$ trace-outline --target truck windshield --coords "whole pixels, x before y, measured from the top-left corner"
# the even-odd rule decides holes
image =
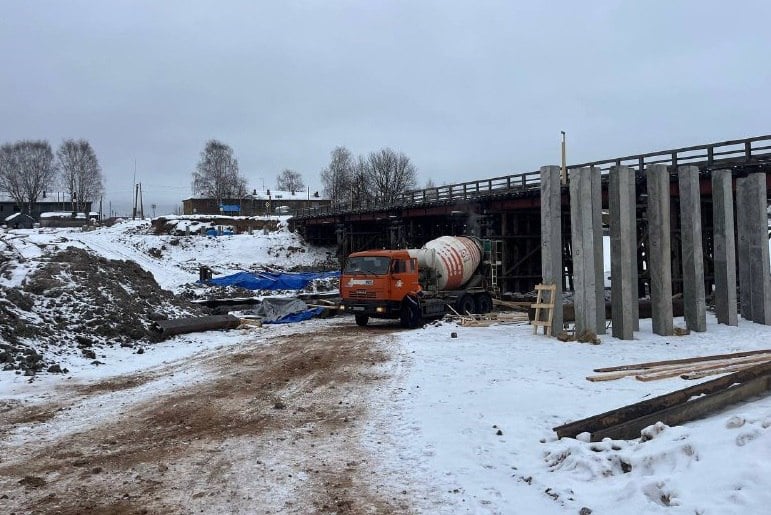
[[[352,257],[347,260],[343,273],[343,274],[354,275],[361,274],[384,275],[388,273],[389,268],[390,258],[386,257],[370,256],[364,257]]]

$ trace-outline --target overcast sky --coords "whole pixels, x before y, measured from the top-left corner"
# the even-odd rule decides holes
[[[388,147],[407,154],[418,169],[420,186],[430,179],[441,184],[506,175],[560,162],[560,130],[567,131],[569,163],[771,133],[771,2],[663,1],[362,1],[46,1],[0,0],[0,142],[46,138],[55,149],[64,138],[85,138],[92,143],[106,176],[106,202],[127,211],[131,203],[134,168],[143,185],[145,207],[157,202],[159,211],[169,212],[191,193],[192,173],[207,139],[216,138],[232,146],[250,188],[275,187],[276,177],[284,167],[299,171],[312,192],[321,189],[319,175],[335,146],[344,145],[357,155]]]

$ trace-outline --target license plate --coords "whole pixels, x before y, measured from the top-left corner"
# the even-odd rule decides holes
[[[355,306],[351,308],[353,309],[351,310],[356,311],[363,311],[366,309],[362,306]]]

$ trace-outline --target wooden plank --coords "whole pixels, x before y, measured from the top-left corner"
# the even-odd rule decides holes
[[[642,381],[655,379],[658,378],[654,374],[672,371],[677,373],[668,376],[664,375],[659,377],[672,377],[679,374],[703,369],[702,367],[720,367],[743,363],[760,363],[771,359],[771,355],[765,356],[760,355],[741,358],[720,360],[701,363],[697,362],[693,364],[677,364],[661,365],[645,369],[634,369],[611,372],[586,377],[586,379],[593,382],[613,380],[625,377],[644,374]]]
[[[715,369],[724,367],[728,365],[747,364],[758,364],[768,362],[771,358],[763,357],[752,357],[740,358],[729,361],[723,360],[704,363],[700,364],[678,365],[675,368],[664,370],[653,369],[647,373],[634,375],[638,381],[649,381],[675,377],[687,372],[692,372]]]
[[[714,393],[727,388],[736,383],[742,383],[763,376],[771,375],[771,362],[766,362],[735,373],[679,390],[663,395],[569,423],[553,428],[559,437],[574,436],[583,432],[594,432],[665,409],[687,402],[692,397]]]
[[[625,370],[644,369],[664,365],[682,363],[689,363],[701,361],[713,360],[764,354],[771,354],[771,349],[749,351],[725,354],[712,355],[688,358],[660,361],[625,365],[601,368],[594,369],[594,372],[611,372]]]
[[[592,432],[591,441],[600,441],[604,438],[619,439],[630,439],[639,438],[642,429],[658,422],[662,422],[670,426],[676,425],[699,418],[742,400],[752,397],[768,393],[770,381],[768,375],[764,375],[715,393],[694,399],[688,402],[607,428]]]
[[[703,378],[712,375],[731,373],[751,367],[756,365],[753,363],[746,364],[741,364],[714,369],[690,372],[681,375],[680,377],[685,380],[694,380]]]

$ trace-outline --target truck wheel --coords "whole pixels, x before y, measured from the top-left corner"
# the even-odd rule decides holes
[[[476,308],[475,303],[473,296],[467,294],[463,294],[458,300],[456,304],[457,311],[461,315],[465,315],[468,313],[474,313]]]
[[[362,327],[367,325],[369,319],[369,315],[364,315],[358,314],[356,315],[355,316],[355,320],[357,325]]]
[[[486,293],[481,293],[476,296],[475,300],[476,308],[476,312],[480,314],[485,314],[491,312],[493,307],[492,297]]]
[[[415,300],[407,298],[403,301],[400,313],[400,323],[403,328],[415,328],[421,325],[422,319],[419,305]]]

